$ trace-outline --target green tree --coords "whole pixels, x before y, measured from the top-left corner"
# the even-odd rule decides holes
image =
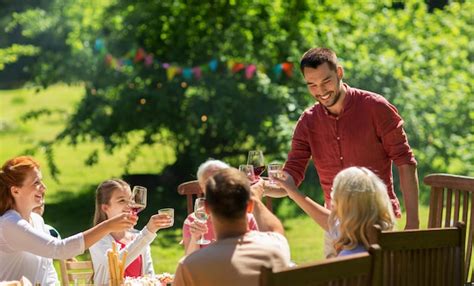
[[[243,161],[246,151],[252,148],[263,148],[270,158],[285,159],[295,121],[304,109],[313,102],[296,68],[293,77],[276,77],[272,70],[275,64],[287,61],[297,63],[302,52],[313,46],[328,46],[337,52],[346,71],[346,79],[351,85],[380,93],[395,104],[404,118],[410,142],[419,161],[420,176],[433,171],[473,175],[474,116],[472,94],[473,46],[473,2],[453,3],[432,11],[422,1],[412,0],[400,4],[389,1],[370,1],[341,3],[337,1],[215,1],[211,4],[200,1],[127,1],[85,1],[53,1],[47,14],[50,19],[48,28],[66,47],[66,52],[41,50],[46,59],[40,66],[39,83],[53,82],[62,77],[86,81],[86,95],[58,139],[77,144],[85,140],[102,140],[107,151],[112,152],[118,147],[135,142],[136,148],[130,154],[130,160],[134,159],[141,145],[168,142],[176,147],[177,161],[168,171],[183,180],[189,178],[197,165],[208,157],[223,158],[235,164]],[[162,63],[183,67],[204,66],[203,77],[198,80],[179,75],[170,80]],[[231,73],[226,66],[231,60],[265,67],[266,71],[259,71],[252,79],[246,79],[243,71]],[[137,47],[153,54],[155,61],[151,67],[142,62],[132,63]],[[106,53],[131,60],[119,69],[111,68],[104,60]],[[217,71],[211,71],[206,65],[212,60],[218,60]],[[96,162],[99,152],[91,153],[89,163]]]

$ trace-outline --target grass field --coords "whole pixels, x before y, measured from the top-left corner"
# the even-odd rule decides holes
[[[51,178],[46,162],[44,150],[40,148],[34,156],[43,164],[42,168],[47,187],[45,220],[59,229],[63,237],[83,230],[90,226],[94,205],[93,191],[102,180],[112,177],[120,177],[123,172],[126,159],[127,148],[120,149],[112,155],[101,152],[99,164],[87,168],[83,163],[88,153],[100,147],[100,142],[78,145],[76,148],[61,142],[55,150],[55,157],[61,172],[58,182]],[[57,85],[38,93],[31,89],[7,90],[0,91],[0,158],[2,162],[14,156],[23,154],[25,150],[33,147],[38,140],[53,140],[58,132],[63,128],[68,116],[83,94],[82,86],[73,86]],[[316,224],[302,213],[298,217],[288,218],[282,217],[292,252],[292,259],[298,264],[323,258],[322,251],[323,232]],[[181,222],[176,221],[174,229],[160,231],[157,238],[152,245],[152,252],[156,272],[174,272],[178,260],[183,254],[183,249],[179,242],[181,238]],[[142,149],[139,157],[130,168],[130,173],[159,173],[167,165],[175,160],[172,148],[157,144],[150,147]],[[24,122],[20,119],[27,112],[42,108],[62,109],[59,113]],[[421,206],[420,212],[422,227],[426,227],[428,211],[426,206]],[[403,218],[399,223],[398,229],[405,227]],[[176,190],[165,190],[171,192]]]

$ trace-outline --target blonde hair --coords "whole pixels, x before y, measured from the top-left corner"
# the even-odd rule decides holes
[[[96,190],[95,210],[93,222],[94,226],[108,219],[107,214],[103,211],[101,206],[104,204],[109,204],[112,196],[113,192],[119,189],[126,189],[130,190],[130,185],[124,181],[120,179],[110,179],[101,183]]]
[[[344,249],[353,249],[359,244],[363,244],[368,250],[369,246],[368,234],[372,231],[374,225],[379,225],[382,230],[391,230],[394,226],[395,222],[395,218],[389,197],[384,182],[368,169],[363,167],[350,167],[338,173],[335,178],[333,184],[333,190],[331,194],[332,200],[332,209],[329,219],[329,224],[333,231],[339,234],[334,242],[334,247],[338,253]]]

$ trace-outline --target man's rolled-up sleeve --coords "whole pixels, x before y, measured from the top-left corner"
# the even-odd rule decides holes
[[[416,165],[417,163],[408,141],[407,136],[403,128],[404,121],[398,113],[397,108],[386,101],[376,105],[375,111],[375,115],[378,118],[375,121],[377,132],[381,139],[386,153],[390,159],[394,162],[395,165],[399,166],[407,164]]]

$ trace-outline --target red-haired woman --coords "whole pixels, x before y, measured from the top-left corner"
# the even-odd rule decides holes
[[[64,259],[70,258],[80,254],[104,236],[112,232],[121,231],[129,228],[136,224],[137,218],[134,214],[123,213],[101,223],[86,231],[61,240],[51,237],[45,227],[43,219],[31,210],[41,204],[47,187],[43,183],[39,163],[32,158],[27,156],[20,156],[7,161],[0,170],[0,281],[7,280],[19,280],[23,275],[34,284],[47,285],[56,285],[58,281],[57,275],[51,262],[51,258]]]

